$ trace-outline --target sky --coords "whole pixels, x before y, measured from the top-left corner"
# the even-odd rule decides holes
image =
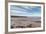
[[[41,7],[39,6],[29,6],[17,5],[11,5],[10,8],[10,12],[11,16],[41,16]]]

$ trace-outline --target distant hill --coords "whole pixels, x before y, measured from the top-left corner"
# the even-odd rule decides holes
[[[12,17],[16,17],[23,18],[27,18],[27,16],[10,16]]]

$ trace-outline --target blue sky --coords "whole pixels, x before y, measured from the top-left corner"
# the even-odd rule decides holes
[[[28,6],[16,5],[11,5],[10,11],[11,9],[10,14],[13,16],[41,16],[41,7],[39,6]]]

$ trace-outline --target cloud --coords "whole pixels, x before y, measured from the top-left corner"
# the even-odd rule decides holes
[[[11,15],[15,15],[22,16],[40,16],[40,14],[41,10],[40,12],[41,8],[38,6],[12,6],[11,9]]]

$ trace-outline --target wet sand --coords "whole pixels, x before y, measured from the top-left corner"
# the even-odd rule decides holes
[[[40,22],[41,18],[39,17],[11,17],[11,28],[31,28],[40,27],[41,25],[41,20]]]

